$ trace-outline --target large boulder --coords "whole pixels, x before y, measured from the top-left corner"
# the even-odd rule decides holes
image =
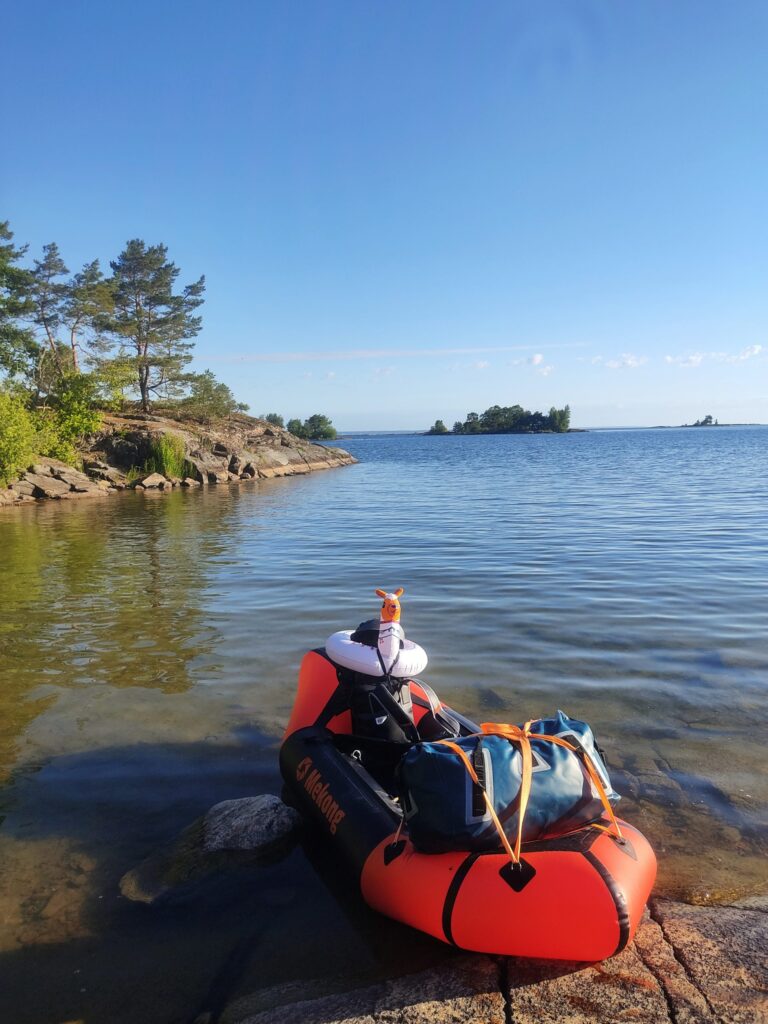
[[[69,467],[64,469],[58,469],[54,470],[52,475],[57,479],[69,485],[72,490],[77,491],[89,491],[95,487],[94,483],[84,474],[75,469]]]
[[[60,460],[50,457],[39,457],[38,462],[28,467],[28,472],[37,474],[48,475],[54,475],[57,470],[62,471],[69,471],[73,468],[68,464]]]
[[[26,472],[23,479],[34,487],[33,496],[37,497],[56,498],[60,497],[70,491],[70,484],[46,474],[39,474]]]
[[[221,802],[210,809],[203,819],[203,848],[206,853],[221,850],[249,850],[265,854],[276,844],[280,843],[295,830],[300,819],[297,811],[285,804],[275,796],[266,794],[254,797],[237,799]]]
[[[210,456],[206,456],[198,452],[188,456],[187,461],[194,471],[194,477],[203,485],[211,483],[227,482],[229,478],[225,463],[214,459]]]
[[[36,486],[31,482],[23,479],[15,481],[10,484],[10,488],[16,495],[23,496],[27,496],[31,497],[35,495],[36,491]]]
[[[141,479],[141,483],[145,489],[150,488],[155,488],[164,487],[167,481],[163,475],[159,473],[153,473]]]

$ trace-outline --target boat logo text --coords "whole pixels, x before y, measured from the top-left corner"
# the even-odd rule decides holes
[[[312,758],[306,757],[298,765],[296,771],[296,777],[298,781],[303,782],[305,789],[329,823],[331,833],[335,834],[339,824],[345,816],[345,811],[340,809],[338,803],[330,792],[328,783],[324,781],[319,771],[313,767]]]

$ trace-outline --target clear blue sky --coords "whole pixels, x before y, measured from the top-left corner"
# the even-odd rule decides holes
[[[5,0],[2,15],[0,213],[35,256],[44,242],[57,240],[71,269],[97,256],[106,264],[130,237],[166,243],[185,283],[205,272],[209,284],[195,366],[214,370],[254,412],[329,413],[339,428],[420,428],[498,403],[545,409],[570,402],[574,426],[676,423],[711,413],[723,420],[768,420],[768,3],[583,1],[309,0],[108,3],[77,0]]]

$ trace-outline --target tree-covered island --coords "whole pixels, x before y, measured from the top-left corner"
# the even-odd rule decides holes
[[[718,420],[713,418],[712,414],[708,414],[700,420],[695,421],[693,424],[683,424],[684,427],[699,427],[720,426]]]
[[[464,422],[456,421],[451,432],[447,429],[443,421],[438,419],[426,433],[430,435],[453,434],[470,434],[541,433],[545,432],[560,433],[567,432],[570,427],[570,409],[568,405],[561,409],[552,407],[548,414],[526,410],[520,405],[505,407],[494,405],[481,414],[470,412]]]

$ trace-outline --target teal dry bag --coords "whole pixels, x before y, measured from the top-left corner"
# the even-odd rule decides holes
[[[510,739],[494,733],[489,725],[487,734],[468,736],[450,742],[418,743],[405,753],[398,767],[401,801],[410,838],[418,851],[436,853],[460,849],[479,851],[500,849],[501,841],[486,802],[485,792],[509,840],[517,836],[523,761],[520,747]],[[564,834],[600,818],[604,811],[604,804],[584,762],[588,759],[611,804],[619,800],[588,724],[572,719],[559,710],[556,717],[531,722],[528,729],[532,759],[530,794],[523,821],[522,842]],[[479,782],[475,783],[454,747],[459,747],[470,761]],[[568,743],[574,750],[536,736],[554,736]]]

